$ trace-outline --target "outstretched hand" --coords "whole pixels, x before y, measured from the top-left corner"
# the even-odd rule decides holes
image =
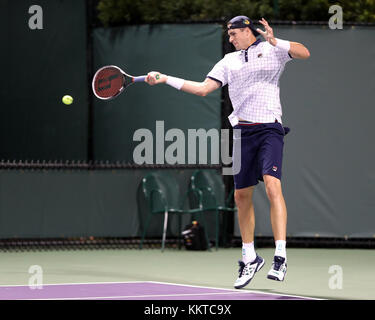
[[[257,31],[263,36],[265,40],[269,42],[271,45],[275,46],[277,41],[275,38],[273,33],[273,29],[269,26],[268,22],[263,18],[258,22],[260,23],[265,27],[265,31],[262,30],[258,28],[255,30]]]

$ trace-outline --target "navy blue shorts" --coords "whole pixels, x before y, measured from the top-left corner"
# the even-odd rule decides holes
[[[233,163],[236,162],[240,164],[240,168],[239,173],[234,175],[234,179],[235,189],[239,189],[257,185],[259,181],[263,181],[263,175],[267,174],[275,177],[281,180],[284,137],[290,129],[282,126],[279,122],[271,123],[250,123],[241,121],[234,129],[240,129],[241,140],[234,141],[233,148]],[[237,157],[240,157],[240,163],[238,161]],[[240,152],[237,148],[241,146]]]

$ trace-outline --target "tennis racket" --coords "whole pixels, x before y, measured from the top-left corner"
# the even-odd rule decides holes
[[[92,88],[94,93],[97,98],[104,100],[108,100],[112,99],[116,97],[120,94],[129,86],[134,83],[139,82],[144,82],[147,76],[139,76],[135,77],[128,74],[118,67],[113,65],[108,65],[110,66],[105,66],[99,69],[95,74],[92,81]]]

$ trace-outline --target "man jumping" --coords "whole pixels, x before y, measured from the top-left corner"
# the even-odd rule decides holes
[[[228,118],[233,128],[241,130],[241,136],[234,142],[233,155],[234,164],[236,157],[240,157],[240,172],[234,176],[235,192],[235,200],[238,211],[238,218],[242,241],[242,259],[239,263],[240,267],[238,277],[234,284],[235,289],[242,288],[248,284],[265,263],[264,259],[257,255],[254,248],[254,235],[255,223],[254,208],[252,198],[254,189],[259,181],[263,181],[270,204],[270,219],[276,247],[273,262],[267,278],[283,282],[287,269],[286,244],[287,211],[281,185],[281,177],[284,137],[288,132],[288,128],[282,127],[279,80],[286,63],[293,59],[307,59],[310,55],[308,49],[300,43],[275,38],[273,31],[265,19],[258,21],[264,26],[265,30],[255,28],[251,20],[245,16],[236,16],[227,23],[227,29],[229,40],[235,47],[237,51],[225,55],[212,69],[203,82],[196,82],[165,75],[154,71],[148,74],[146,82],[151,85],[165,83],[175,88],[195,95],[204,96],[221,87],[228,85],[229,95],[234,110]],[[265,40],[264,42],[256,38],[261,34]]]

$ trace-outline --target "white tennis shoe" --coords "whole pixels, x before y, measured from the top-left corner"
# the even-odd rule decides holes
[[[258,272],[263,266],[265,262],[264,259],[259,256],[257,256],[255,260],[246,264],[242,261],[238,261],[239,265],[239,275],[237,279],[234,284],[234,288],[238,289],[242,288],[249,284],[256,272]]]
[[[283,281],[285,277],[287,270],[287,265],[285,257],[275,256],[273,261],[272,266],[269,272],[268,273],[267,278],[273,280],[279,281]]]

